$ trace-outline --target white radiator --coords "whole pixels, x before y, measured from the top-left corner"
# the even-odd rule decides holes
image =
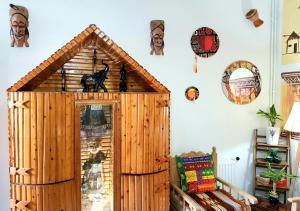
[[[236,172],[238,172],[237,166],[238,162],[236,159],[229,159],[224,161],[218,162],[218,171],[217,173],[218,177],[219,177],[236,186],[237,186],[238,176]]]

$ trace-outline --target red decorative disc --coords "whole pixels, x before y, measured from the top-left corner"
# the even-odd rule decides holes
[[[193,101],[197,99],[198,99],[199,95],[199,91],[198,88],[197,88],[193,86],[189,87],[188,87],[185,92],[185,95],[188,100]]]
[[[219,38],[217,34],[213,29],[207,27],[203,27],[198,29],[193,33],[193,34],[191,38],[191,46],[196,55],[206,58],[211,56],[215,54],[218,51],[219,47]]]

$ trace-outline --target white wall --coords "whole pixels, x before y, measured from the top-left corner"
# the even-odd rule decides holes
[[[271,1],[252,0],[252,4],[259,12],[265,23],[261,28],[255,29],[252,24],[245,19],[243,12],[247,6],[242,0],[192,0],[188,1],[176,0],[133,0],[119,1],[115,0],[105,1],[57,0],[37,1],[29,0],[25,1],[17,0],[13,2],[4,0],[0,4],[0,67],[1,71],[0,84],[0,156],[0,198],[1,210],[7,210],[9,195],[7,122],[6,94],[5,90],[25,74],[39,64],[90,24],[95,23],[118,44],[172,91],[171,118],[171,153],[175,154],[191,150],[199,150],[208,151],[216,145],[220,159],[240,157],[237,172],[239,180],[235,184],[241,187],[251,191],[252,172],[252,136],[254,128],[263,128],[267,123],[255,114],[258,109],[267,107],[269,103],[270,83],[269,85],[270,65]],[[224,97],[221,87],[221,76],[226,67],[234,61],[242,59],[248,60],[256,64],[260,71],[262,78],[262,91],[258,99],[248,105],[239,106],[231,103]],[[8,3],[22,4],[30,10],[30,48],[10,48],[8,7]],[[190,47],[190,38],[194,30],[202,26],[208,26],[214,29],[219,34],[221,45],[217,54],[209,59],[199,59],[199,73],[195,75],[192,68],[194,60],[194,55]],[[166,28],[165,33],[165,57],[150,56],[149,37],[149,22],[153,19],[164,19]],[[197,102],[190,102],[185,99],[184,94],[185,89],[193,84],[200,89],[200,96]]]

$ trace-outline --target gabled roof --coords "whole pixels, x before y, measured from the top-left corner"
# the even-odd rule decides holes
[[[94,24],[92,24],[74,38],[64,46],[53,54],[46,60],[39,65],[22,78],[7,90],[12,92],[24,90],[32,89],[39,85],[51,75],[59,69],[59,68],[73,57],[84,47],[93,42],[96,45],[100,48],[112,58],[116,60],[122,60],[126,65],[130,66],[131,70],[135,72],[152,87],[155,91],[163,93],[169,93],[170,91],[155,78],[144,68],[138,63]]]
[[[293,31],[290,36],[289,36],[287,41],[295,39],[299,39],[300,37],[295,31]]]

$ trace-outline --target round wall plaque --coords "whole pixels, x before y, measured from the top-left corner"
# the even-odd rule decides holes
[[[213,55],[218,51],[219,47],[219,38],[216,32],[212,29],[208,27],[201,27],[194,32],[191,38],[191,47],[195,54],[201,57],[205,58],[209,57]]]
[[[197,100],[199,96],[199,92],[198,88],[197,88],[193,86],[189,87],[188,87],[185,92],[185,95],[188,100],[193,101]]]

